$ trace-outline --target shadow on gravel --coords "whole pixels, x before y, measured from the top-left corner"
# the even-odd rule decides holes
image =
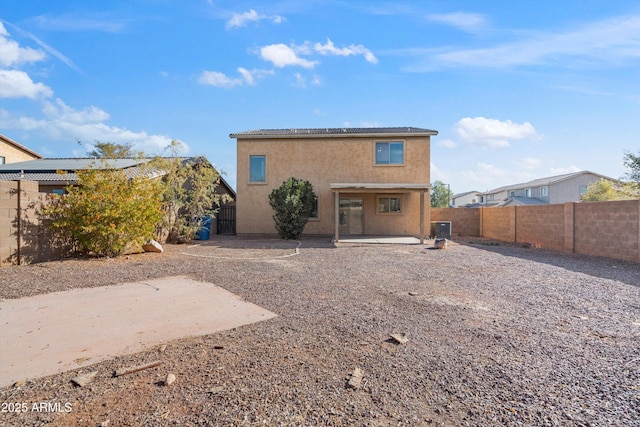
[[[514,244],[493,241],[481,242],[474,238],[466,239],[461,238],[453,241],[458,244],[500,254],[504,256],[513,257],[552,265],[572,271],[582,273],[596,277],[619,281],[633,286],[640,287],[640,264],[609,258],[592,256],[556,251],[545,249],[527,248]]]

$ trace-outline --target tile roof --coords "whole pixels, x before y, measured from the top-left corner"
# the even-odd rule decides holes
[[[391,136],[398,135],[438,135],[437,131],[428,129],[412,127],[394,127],[346,128],[302,128],[280,129],[263,129],[240,132],[230,134],[230,138],[245,138],[252,137],[256,138],[275,137],[333,137],[347,135],[369,136],[376,135],[387,135]]]

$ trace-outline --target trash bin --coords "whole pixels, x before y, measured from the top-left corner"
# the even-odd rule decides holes
[[[196,238],[199,240],[209,240],[210,236],[210,228],[212,223],[212,219],[210,216],[206,216],[201,219],[200,227],[196,233]]]

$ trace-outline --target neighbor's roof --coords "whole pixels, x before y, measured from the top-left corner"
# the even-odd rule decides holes
[[[373,127],[369,128],[315,128],[267,129],[253,130],[229,134],[231,138],[317,138],[340,137],[347,135],[357,137],[380,136],[425,136],[438,135],[437,131],[428,129],[412,127],[382,127],[376,128]]]
[[[158,172],[151,172],[142,168],[142,165],[150,161],[150,159],[138,158],[111,159],[105,160],[91,158],[47,158],[6,164],[0,166],[0,181],[19,180],[45,182],[52,184],[69,184],[77,181],[77,175],[74,171],[93,169],[123,169],[129,178],[137,177],[142,175],[149,176],[158,176]]]
[[[481,194],[481,192],[477,191],[468,191],[466,192],[455,194],[451,197],[453,198],[457,198],[472,194]]]
[[[17,149],[22,151],[36,158],[41,159],[43,156],[28,148],[24,146],[4,135],[0,134],[0,140],[12,146]]]
[[[522,183],[504,186],[486,192],[481,194],[489,194],[518,189],[545,186],[553,184],[587,174],[594,175],[609,180],[616,181],[615,179],[593,172],[585,170],[586,171],[581,171],[560,175],[542,178]]]
[[[498,207],[506,206],[518,206],[539,205],[546,205],[546,202],[537,198],[530,198],[518,196],[510,197],[497,204]]]

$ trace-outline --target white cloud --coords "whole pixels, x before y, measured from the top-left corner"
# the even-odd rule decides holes
[[[486,24],[485,16],[479,14],[459,12],[443,14],[431,14],[427,16],[428,20],[452,26],[461,30],[474,33],[484,28]]]
[[[53,95],[53,91],[47,86],[41,83],[34,83],[28,75],[27,73],[17,70],[4,70],[0,69],[0,98],[22,98],[24,97],[34,99],[50,97]]]
[[[54,139],[68,142],[80,140],[89,143],[96,141],[120,143],[131,143],[134,149],[143,151],[148,154],[160,154],[165,147],[169,145],[172,139],[166,136],[149,134],[144,131],[135,132],[127,129],[108,125],[104,122],[109,119],[109,114],[99,108],[92,106],[79,111],[67,105],[61,99],[56,99],[55,102],[45,102],[43,109],[43,118],[23,117],[16,117],[5,110],[0,110],[0,128],[33,131],[39,131]],[[183,153],[186,154],[190,150],[185,144]]]
[[[499,169],[494,165],[481,162],[477,163],[478,168],[482,173],[490,176],[495,177],[503,176],[505,173],[503,170]]]
[[[537,139],[542,138],[528,121],[520,124],[514,123],[510,120],[502,121],[495,119],[488,119],[483,117],[467,118],[462,119],[456,123],[455,129],[461,139],[481,147],[490,148],[509,147],[509,140],[532,139]]]
[[[295,72],[294,77],[296,80],[295,86],[303,88],[307,87],[306,86],[306,80],[300,73],[296,73]]]
[[[458,144],[452,140],[450,139],[443,139],[445,140],[438,141],[437,144],[438,146],[448,148],[455,148]]]
[[[347,47],[341,48],[337,48],[331,40],[328,37],[326,44],[316,43],[314,45],[314,50],[318,53],[322,55],[347,56],[356,55],[363,55],[368,62],[374,64],[378,62],[378,60],[371,51],[362,45],[356,45],[352,44]]]
[[[9,34],[0,20],[0,66],[8,67],[26,63],[31,63],[43,60],[47,56],[44,52],[27,47],[21,47],[16,41],[8,39]]]
[[[33,18],[33,20],[37,25],[50,31],[62,31],[66,32],[77,31],[98,31],[112,33],[118,33],[125,29],[126,25],[126,21],[122,20],[114,20],[104,16],[87,16],[65,15],[58,16],[46,15],[40,15]]]
[[[536,169],[540,167],[543,161],[539,158],[527,157],[525,158],[519,159],[515,161],[515,164],[521,168],[527,170],[532,170]]]
[[[312,61],[299,57],[295,49],[284,44],[275,44],[271,45],[265,46],[260,49],[261,58],[273,63],[276,67],[295,66],[300,66],[304,68],[310,69],[317,65],[318,61]]]
[[[241,86],[245,84],[252,86],[256,84],[256,79],[264,77],[268,75],[272,75],[274,71],[260,69],[248,70],[242,67],[238,67],[237,70],[241,77],[232,78],[220,72],[214,71],[203,71],[198,80],[199,83],[212,86],[224,88],[232,88],[236,86]]]
[[[600,65],[604,64],[613,65],[630,58],[636,59],[640,57],[640,16],[622,16],[592,23],[576,29],[553,33],[536,33],[527,39],[480,49],[453,50],[436,54],[428,60],[426,69],[435,65],[446,66],[468,66],[498,68],[549,63],[563,64],[572,63],[566,59],[578,60],[582,63],[593,61]]]
[[[249,22],[258,22],[262,20],[269,20],[275,24],[281,24],[284,20],[283,16],[276,15],[270,16],[258,14],[253,8],[248,11],[241,14],[233,14],[233,15],[226,25],[227,29],[244,27]]]
[[[573,165],[566,167],[554,168],[550,168],[550,171],[552,175],[560,175],[582,171],[582,169],[574,165]]]

